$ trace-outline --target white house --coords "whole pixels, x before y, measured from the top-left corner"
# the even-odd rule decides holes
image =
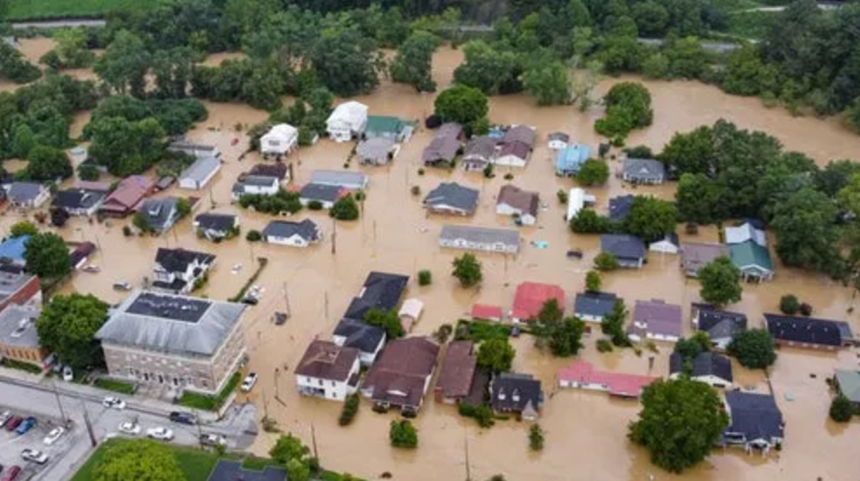
[[[670,356],[670,379],[676,380],[689,369],[687,373],[692,380],[703,382],[713,387],[730,389],[733,385],[733,374],[731,361],[727,358],[718,354],[710,352],[705,352],[701,353],[691,360],[689,365],[685,366],[685,359],[680,353],[676,352]]]
[[[663,239],[650,243],[648,249],[651,251],[669,254],[678,254],[680,247],[679,240],[677,234],[673,232],[666,234]]]
[[[580,188],[573,188],[569,190],[567,206],[568,206],[566,219],[569,223],[585,206],[586,194],[584,190]]]
[[[176,249],[158,248],[156,256],[155,265],[153,271],[154,279],[151,289],[163,292],[182,295],[191,292],[197,279],[204,277],[214,264],[216,256],[207,253],[191,251],[180,248]]]
[[[308,218],[300,222],[282,221],[271,221],[262,232],[262,236],[267,243],[283,245],[304,248],[319,242],[322,236],[317,225]]]
[[[555,151],[566,149],[569,143],[570,139],[568,134],[560,132],[554,132],[548,135],[548,148]]]
[[[358,349],[350,347],[343,347],[329,341],[314,340],[308,347],[302,359],[296,369],[296,382],[299,393],[303,395],[317,397],[331,400],[344,401],[347,396],[356,392],[358,384],[360,365]]]
[[[207,157],[198,159],[180,174],[179,181],[179,187],[184,189],[197,190],[203,189],[219,171],[221,168],[221,162],[218,158],[212,157]]]
[[[260,138],[260,150],[263,156],[281,156],[290,153],[297,145],[299,136],[298,129],[290,125],[284,123],[275,125],[264,135]]]
[[[535,225],[540,204],[538,192],[531,192],[522,190],[510,184],[506,184],[501,189],[498,195],[496,209],[496,214],[516,217],[518,223],[522,225]]]
[[[277,194],[281,188],[280,181],[277,177],[254,175],[246,175],[233,185],[231,196],[232,201],[237,201],[243,195],[254,194],[271,196]]]
[[[39,183],[23,182],[14,182],[8,187],[7,196],[8,200],[13,206],[26,209],[38,208],[50,199],[50,192],[47,187]]]
[[[330,137],[337,142],[347,142],[360,135],[364,130],[367,123],[368,115],[368,106],[355,101],[348,101],[336,107],[326,121],[327,131]]]

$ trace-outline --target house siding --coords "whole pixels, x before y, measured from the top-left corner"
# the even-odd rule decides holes
[[[475,250],[489,252],[509,253],[514,254],[518,252],[519,245],[508,245],[500,242],[492,243],[471,242],[465,239],[439,239],[440,246],[448,248],[468,250]]]
[[[273,244],[285,245],[293,247],[304,248],[308,247],[310,244],[308,241],[298,235],[294,235],[288,238],[275,236],[266,236],[266,242]]]

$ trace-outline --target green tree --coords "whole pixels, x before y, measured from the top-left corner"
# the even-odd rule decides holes
[[[669,78],[671,74],[670,69],[670,62],[666,55],[660,52],[656,52],[648,56],[643,62],[641,68],[643,76],[650,79],[664,79]]]
[[[601,288],[602,280],[599,272],[593,270],[589,270],[586,275],[585,280],[586,291],[591,292],[599,292]]]
[[[605,335],[609,336],[613,345],[620,346],[625,346],[629,345],[629,340],[624,329],[625,324],[628,313],[624,303],[623,299],[617,299],[611,312],[605,316],[601,321],[601,332]]]
[[[728,348],[728,353],[737,359],[740,364],[750,369],[764,369],[771,365],[775,362],[777,355],[775,350],[773,337],[766,329],[748,329],[735,334]]]
[[[92,142],[89,148],[89,156],[95,162],[106,167],[113,174],[121,177],[141,173],[153,164],[160,156],[164,148],[162,139],[167,135],[164,130],[155,118],[148,118],[134,123],[118,117],[108,117],[89,124]]]
[[[454,85],[439,94],[435,101],[435,113],[445,121],[457,122],[465,126],[469,125],[486,117],[488,112],[488,104],[487,97],[480,90],[463,85]]]
[[[607,217],[601,216],[591,209],[582,209],[575,217],[571,219],[569,226],[572,232],[577,233],[582,233],[599,234],[609,232],[611,223]]]
[[[510,345],[506,339],[499,339],[493,338],[481,342],[478,347],[477,364],[480,367],[491,371],[497,373],[510,371],[513,360],[516,354],[514,347]]]
[[[359,207],[354,197],[351,194],[338,199],[330,210],[330,216],[338,220],[350,221],[357,220],[359,216]]]
[[[653,121],[653,111],[651,107],[651,97],[649,92],[642,84],[634,82],[622,82],[613,86],[603,99],[606,106],[606,117],[595,122],[595,130],[602,135],[609,137],[619,136],[624,138],[632,130],[649,126]]]
[[[0,76],[16,84],[24,84],[37,80],[41,75],[41,71],[35,66],[28,62],[24,56],[14,47],[3,41],[0,45]]]
[[[627,233],[640,237],[646,242],[652,242],[663,238],[666,233],[675,231],[678,216],[676,207],[673,203],[653,197],[643,196],[635,196],[629,213],[624,222],[624,228]]]
[[[730,53],[726,59],[724,72],[719,86],[726,92],[737,95],[756,95],[767,92],[774,93],[779,89],[778,82],[778,69],[773,65],[763,63],[757,49],[751,45],[747,45]]]
[[[72,176],[73,170],[70,160],[64,151],[56,148],[38,145],[29,152],[26,174],[31,180],[40,181],[52,181],[58,179],[65,179]]]
[[[638,420],[630,424],[628,437],[634,442],[643,446],[649,451],[651,462],[670,472],[679,473],[703,461],[730,422],[717,392],[707,384],[686,379],[681,379],[676,381],[667,381],[659,380],[645,388],[641,397],[642,408]]]
[[[562,320],[564,315],[563,305],[562,307],[556,298],[551,298],[544,302],[537,316],[537,320],[542,324],[547,325],[556,324]]]
[[[409,420],[403,420],[399,421],[391,421],[390,425],[389,438],[391,446],[401,448],[413,449],[418,447],[418,431]]]
[[[282,466],[286,467],[291,460],[297,460],[303,463],[307,463],[310,456],[310,449],[297,437],[290,433],[279,437],[274,446],[270,449],[269,454],[273,461]]]
[[[127,30],[121,30],[116,35],[103,54],[96,63],[94,70],[105,83],[117,92],[123,94],[128,93],[137,98],[142,98],[145,94],[146,81],[145,77],[151,66],[152,61],[149,50],[138,36]]]
[[[558,60],[546,65],[535,66],[525,71],[522,78],[523,85],[527,93],[534,98],[539,106],[562,105],[570,102],[572,96],[571,81],[568,67]]]
[[[472,287],[480,283],[483,279],[481,262],[477,259],[475,255],[470,253],[466,253],[461,256],[454,259],[453,263],[454,269],[452,275],[458,279],[462,287],[467,288]]]
[[[855,407],[847,397],[840,393],[832,401],[829,410],[829,415],[832,420],[838,423],[845,423],[849,422],[855,413]]]
[[[364,320],[367,324],[379,327],[385,331],[389,339],[394,339],[402,337],[405,333],[396,311],[393,310],[387,311],[375,308],[371,308],[364,316]]]
[[[87,49],[87,34],[83,27],[58,29],[53,36],[57,43],[57,45],[54,51],[59,59],[61,68],[86,68],[92,65],[95,60],[95,55],[92,51]]]
[[[592,159],[590,159],[583,163],[577,175],[577,180],[581,185],[588,186],[605,184],[609,177],[609,166],[603,161]]]
[[[552,354],[557,357],[568,357],[576,355],[583,346],[582,342],[582,338],[585,328],[584,322],[577,318],[568,317],[549,328],[548,345]]]
[[[800,307],[800,303],[798,299],[795,295],[791,294],[781,296],[779,307],[781,312],[787,315],[794,315],[798,312]]]
[[[30,152],[36,145],[35,137],[32,129],[26,124],[20,124],[15,129],[12,144],[12,153],[14,156],[22,159],[27,158]]]
[[[432,271],[427,269],[423,269],[418,272],[418,281],[420,286],[426,286],[432,284]]]
[[[646,0],[646,1],[634,4],[632,8],[632,13],[640,34],[645,37],[661,37],[665,34],[670,18],[669,12],[660,4],[652,0]]]
[[[34,236],[39,233],[38,228],[30,221],[23,220],[17,222],[11,226],[10,230],[10,234],[12,238],[20,237],[24,235]]]
[[[179,198],[176,203],[176,207],[178,219],[182,219],[188,216],[191,212],[191,206],[188,200],[183,198]]]
[[[683,358],[684,370],[688,375],[692,369],[692,364],[697,356],[702,353],[711,351],[712,345],[709,337],[707,333],[702,331],[696,331],[691,338],[681,338],[674,346],[673,352],[678,354]]]
[[[698,278],[701,283],[700,296],[705,302],[720,307],[740,301],[742,292],[741,277],[740,271],[729,258],[724,256],[718,258],[704,266],[698,273]]]
[[[834,224],[837,214],[837,209],[832,200],[822,193],[809,188],[803,188],[774,205],[771,226],[777,238],[776,251],[782,261],[787,265],[827,271],[839,256],[836,247],[838,235]]]
[[[543,449],[545,440],[544,437],[544,432],[538,424],[535,424],[530,427],[529,434],[529,446],[532,451],[540,451]]]
[[[465,60],[454,70],[454,79],[456,84],[477,89],[487,95],[493,95],[513,93],[521,91],[522,87],[519,78],[522,72],[520,62],[515,52],[503,48],[497,49],[482,40],[473,40],[463,46]]]
[[[702,174],[694,174],[684,173],[679,179],[675,197],[679,218],[684,221],[702,224],[710,224],[725,219],[726,215],[721,199],[725,194],[721,186],[715,181]]]
[[[669,42],[664,51],[669,63],[669,71],[673,77],[692,79],[700,78],[704,73],[708,67],[707,57],[699,40],[694,37],[686,37]]]
[[[43,279],[58,279],[69,273],[71,269],[71,263],[68,248],[61,236],[51,233],[36,233],[27,242],[25,252],[25,258],[27,270]]]
[[[617,269],[619,265],[617,258],[613,254],[609,252],[603,252],[594,257],[594,268],[601,272],[608,272]]]
[[[126,481],[131,479],[153,481],[183,481],[187,479],[181,469],[178,461],[172,449],[156,441],[145,439],[139,440],[119,440],[107,446],[104,454],[94,465],[92,475],[93,481]]]
[[[290,480],[295,481],[309,481],[311,478],[311,470],[308,464],[298,459],[292,458],[286,463],[285,467]]]
[[[660,158],[669,170],[680,176],[686,173],[707,175],[715,165],[717,156],[713,131],[709,126],[702,126],[688,133],[675,133],[661,153]]]
[[[344,97],[370,93],[379,83],[377,71],[378,62],[376,48],[374,41],[362,35],[357,29],[345,28],[324,31],[319,41],[315,44],[310,54],[310,61],[320,80],[332,93]]]
[[[73,366],[75,370],[88,368],[101,363],[102,356],[100,344],[94,339],[94,335],[106,321],[108,304],[91,295],[69,294],[71,295],[56,295],[51,298],[51,302],[45,305],[36,321],[36,327],[42,346],[54,353],[62,364]]]
[[[412,85],[418,92],[432,92],[436,91],[436,85],[432,78],[432,56],[441,43],[440,39],[433,34],[423,31],[416,31],[403,42],[398,49],[397,54],[390,67],[390,74],[393,81]]]

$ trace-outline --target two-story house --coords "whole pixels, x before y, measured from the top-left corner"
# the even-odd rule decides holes
[[[216,256],[211,254],[187,250],[180,248],[176,249],[158,248],[153,271],[154,279],[152,283],[153,290],[175,294],[186,294],[192,291],[197,280],[203,278],[215,262]]]
[[[358,349],[340,346],[330,341],[314,340],[308,347],[295,371],[297,388],[300,394],[332,400],[344,401],[347,396],[357,391],[360,368],[359,353]]]

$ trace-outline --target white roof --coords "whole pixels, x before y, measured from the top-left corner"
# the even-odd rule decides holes
[[[424,306],[423,302],[419,300],[414,298],[410,298],[405,301],[404,302],[400,310],[399,309],[398,317],[408,317],[412,319],[417,321],[420,317]]]
[[[298,135],[298,130],[294,127],[290,125],[286,124],[277,124],[272,127],[269,132],[262,136],[261,140],[265,141],[267,139],[272,138],[276,138],[280,140],[287,141]]]
[[[584,190],[580,188],[574,188],[569,191],[568,202],[567,220],[569,221],[575,217],[584,206],[586,194]]]
[[[725,227],[725,234],[726,244],[737,244],[752,240],[761,246],[766,247],[767,245],[766,237],[764,232],[754,227],[748,222],[740,226],[736,227]]]
[[[328,118],[326,123],[337,122],[345,122],[351,125],[361,125],[367,118],[368,110],[368,106],[365,105],[356,101],[349,101],[337,106]]]

